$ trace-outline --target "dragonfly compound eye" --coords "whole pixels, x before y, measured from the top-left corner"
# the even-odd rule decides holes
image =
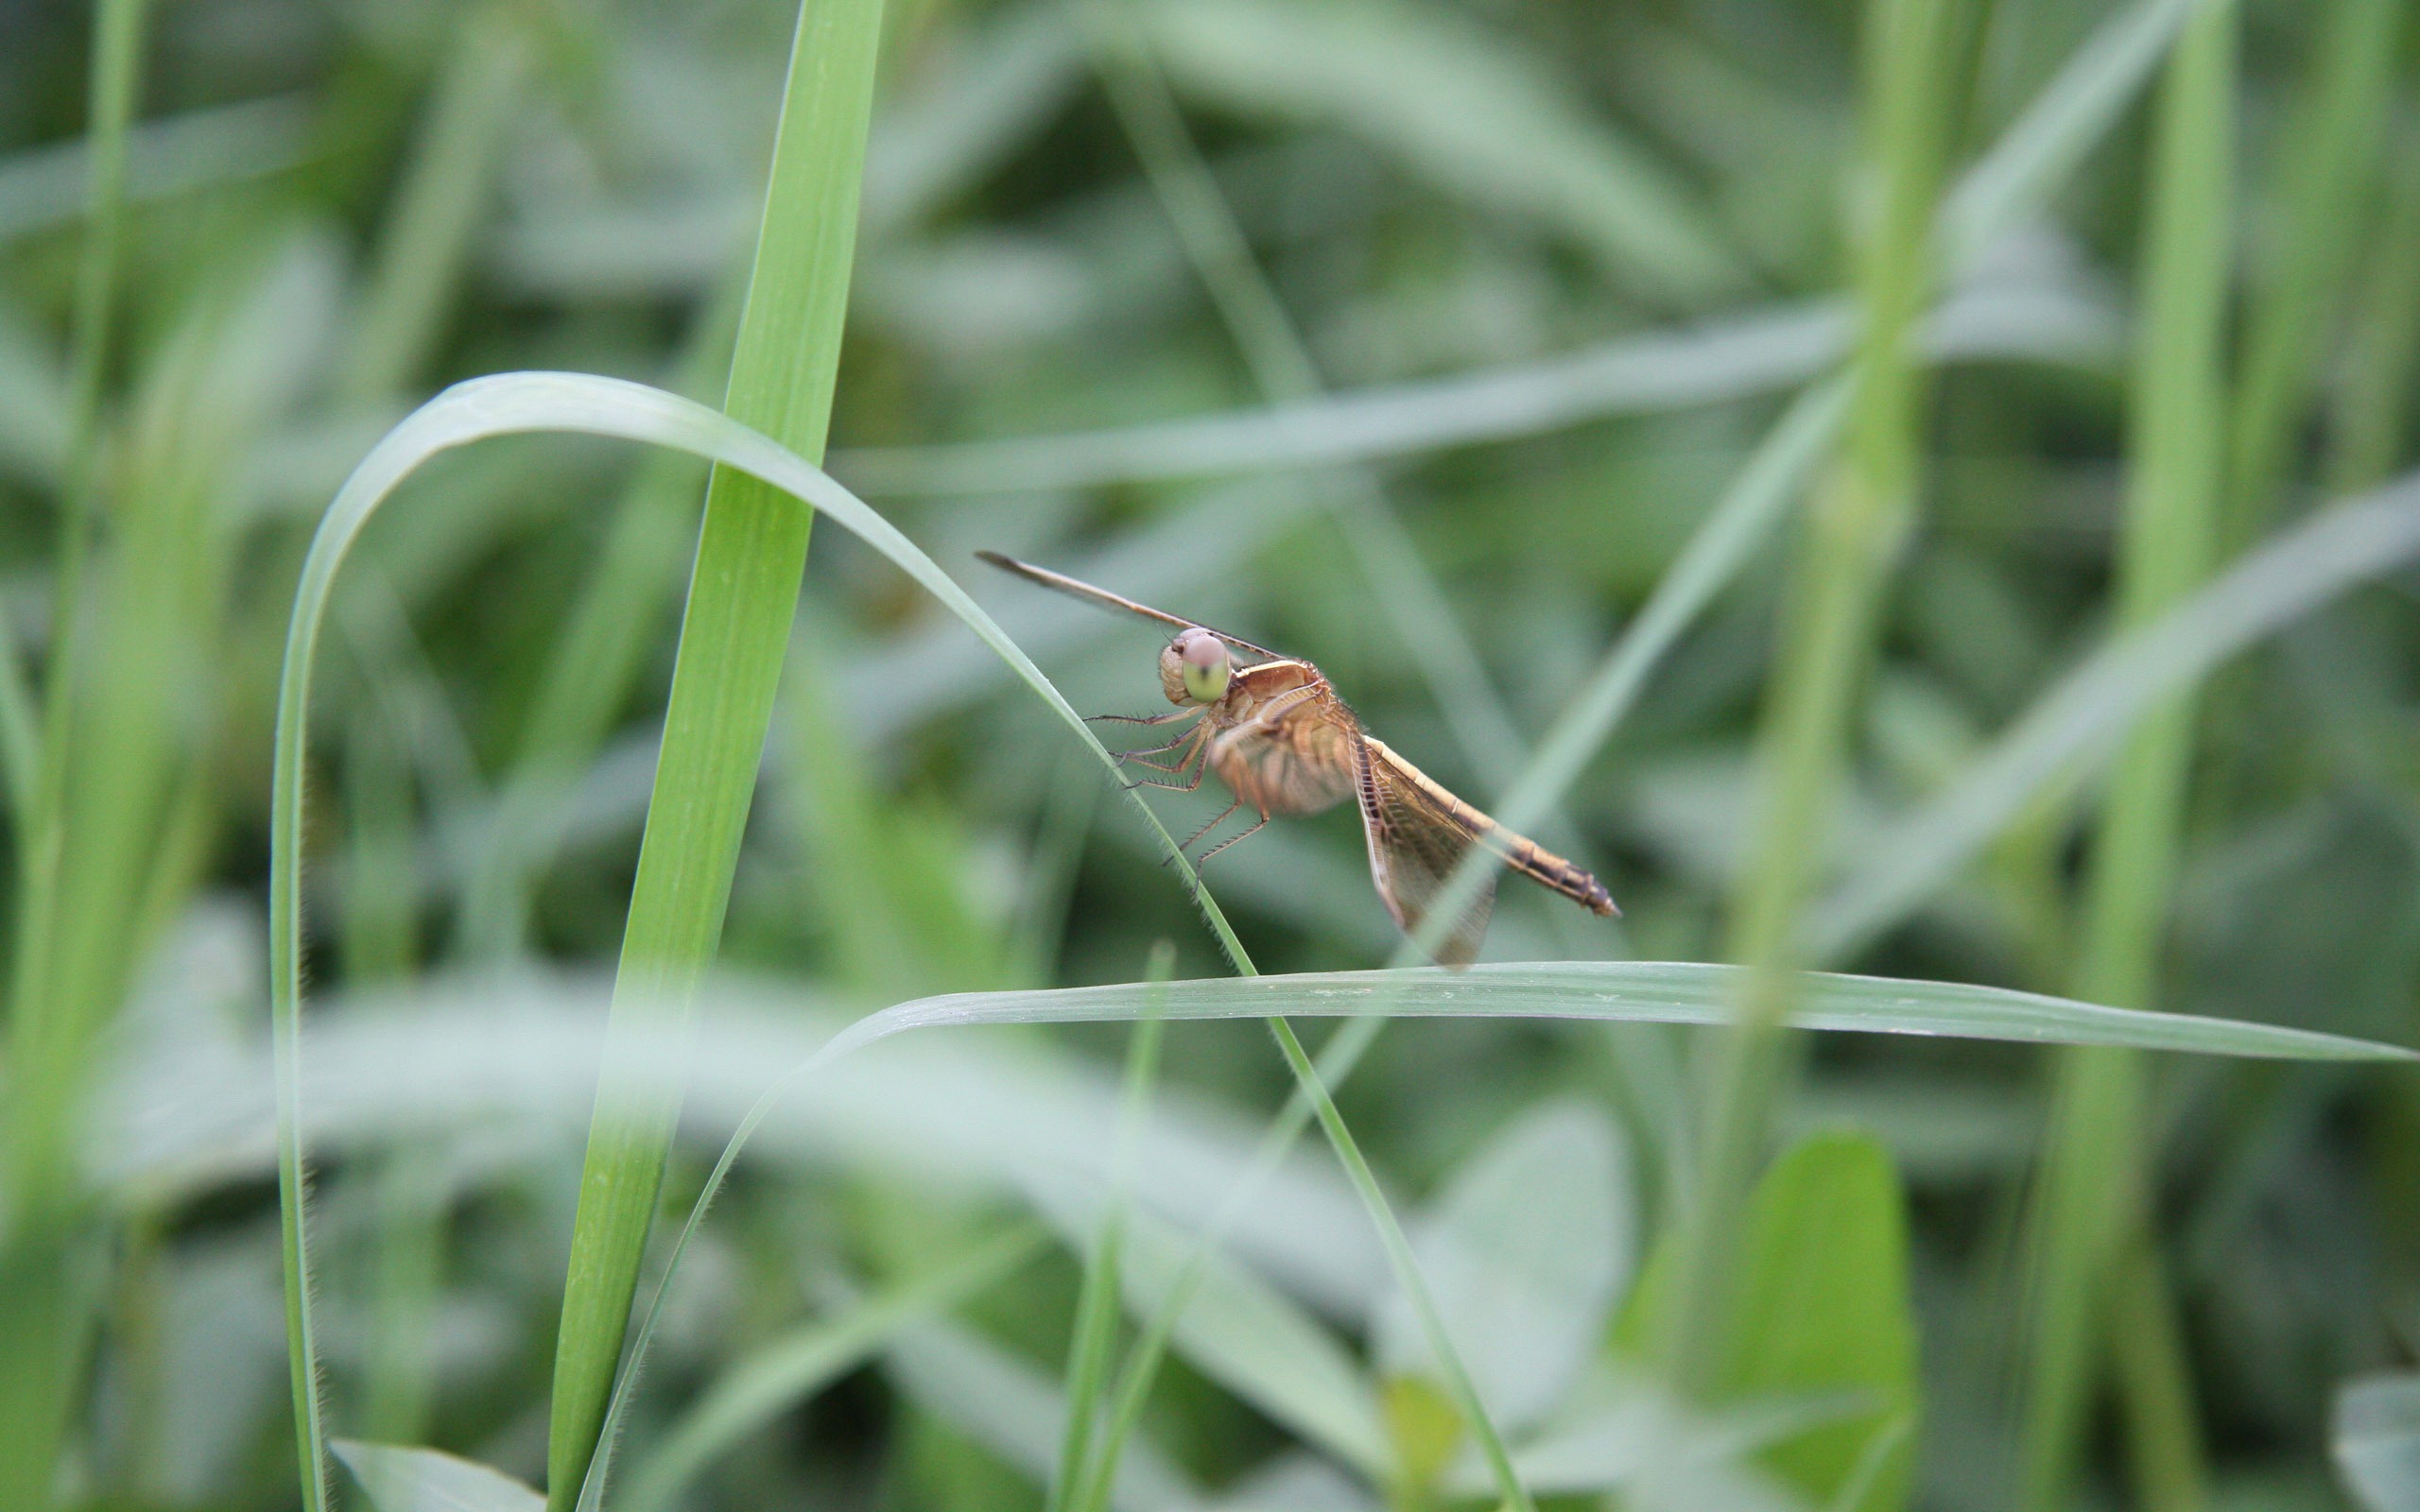
[[[1230,662],[1227,648],[1216,635],[1196,628],[1180,636],[1172,648],[1181,662],[1183,687],[1189,699],[1201,704],[1215,703],[1224,695],[1230,679]]]

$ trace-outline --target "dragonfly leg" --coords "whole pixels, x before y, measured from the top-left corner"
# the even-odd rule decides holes
[[[1197,873],[1204,868],[1209,860],[1225,850],[1255,833],[1270,822],[1270,816],[1264,813],[1256,823],[1206,850],[1194,864]]]
[[[1204,712],[1199,708],[1181,708],[1151,715],[1127,715],[1103,713],[1085,716],[1087,722],[1109,722],[1152,726],[1167,724],[1185,717],[1198,717]]]
[[[1134,748],[1115,753],[1120,762],[1134,760],[1140,765],[1161,765],[1143,761],[1139,758],[1169,752],[1200,739],[1201,730],[1197,728],[1159,747]],[[1188,764],[1193,756],[1189,751],[1185,758],[1174,766],[1161,766],[1165,770],[1176,770]]]
[[[1175,767],[1168,767],[1147,762],[1135,764],[1158,770],[1168,771],[1181,776],[1191,765],[1190,780],[1183,782],[1161,782],[1149,779],[1136,779],[1125,784],[1130,791],[1142,787],[1150,787],[1190,793],[1199,789],[1208,769],[1206,762],[1199,765],[1192,765],[1193,757],[1189,754],[1185,761]]]
[[[1178,849],[1182,851],[1198,842],[1240,807],[1242,800],[1238,798],[1214,817],[1202,825],[1181,844]]]

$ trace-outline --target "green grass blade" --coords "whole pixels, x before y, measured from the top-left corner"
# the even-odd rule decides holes
[[[464,265],[471,251],[509,129],[524,104],[535,60],[525,25],[510,4],[487,4],[467,16],[437,79],[402,183],[396,191],[337,387],[338,399],[361,404],[385,399],[413,383],[442,332]]]
[[[1135,1434],[1164,1357],[1196,1292],[1208,1279],[1214,1254],[1263,1184],[1273,1174],[1311,1118],[1311,1098],[1299,1081],[1265,1132],[1244,1176],[1236,1182],[1203,1228],[1162,1300],[1145,1323],[1119,1370],[1090,1483],[1074,1503],[1075,1512],[1107,1512],[1110,1489],[1124,1444]],[[1322,1084],[1333,1090],[1351,1074],[1383,1025],[1383,1021],[1372,1017],[1344,1022],[1323,1046],[1317,1065]]]
[[[2200,10],[2183,36],[2162,95],[2142,276],[2143,320],[2132,398],[2129,488],[2119,558],[2118,623],[2133,627],[2152,621],[2197,587],[2218,557],[2224,411],[2222,349],[2232,243],[2237,15],[2222,2]],[[2150,1221],[2140,1065],[2122,1053],[2100,1049],[2062,1057],[2044,1166],[2026,1414],[2021,1506],[2043,1512],[2067,1504],[2092,1383],[2095,1337],[2120,1254]],[[2135,726],[2107,791],[2086,887],[2082,951],[2072,980],[2078,996],[2135,1008],[2152,1005],[2177,866],[2196,723],[2190,696],[2172,696],[2150,708]],[[2135,1453],[2162,1489],[2152,1505],[2181,1510],[2206,1499],[2201,1447],[2173,1415],[2135,1416]],[[2152,1396],[2169,1400],[2185,1391],[2183,1362],[2169,1357],[2147,1367],[2174,1383]],[[2146,1419],[2169,1425],[2157,1441],[2138,1431]],[[2132,1398],[2135,1372],[2120,1373]]]
[[[1689,328],[1628,336],[1541,361],[1438,379],[1346,391],[1271,408],[1230,412],[1106,430],[911,447],[855,449],[834,455],[833,470],[856,489],[876,495],[951,495],[1085,488],[1119,483],[1365,462],[1546,433],[1610,415],[1662,412],[1769,394],[1822,375],[1849,351],[1854,325],[1840,302],[1823,300],[1706,320]],[[2098,363],[2100,313],[2051,287],[1986,284],[1960,293],[1945,305],[1931,334],[1936,356],[1969,358],[2002,355]]]
[[[1728,1272],[1742,1202],[1760,1159],[1770,1108],[1779,1090],[1800,915],[1845,771],[1849,723],[1873,649],[1881,604],[1896,550],[1916,518],[1923,377],[1912,352],[1915,324],[1928,301],[1938,192],[1953,122],[1950,90],[1964,40],[1960,9],[1937,0],[1873,0],[1863,9],[1862,159],[1876,182],[1854,236],[1860,324],[1850,414],[1842,452],[1815,498],[1782,610],[1781,637],[1755,737],[1759,790],[1747,871],[1734,890],[1729,953],[1750,968],[1735,1026],[1720,1040],[1672,1338],[1674,1380],[1692,1392],[1710,1382],[1730,1312]]]
[[[1199,1236],[1151,1211],[1128,1205],[1119,1274],[1126,1306],[1148,1320],[1178,1302],[1171,1340],[1196,1370],[1305,1443],[1379,1482],[1386,1476],[1389,1455],[1376,1396],[1359,1359],[1332,1329],[1221,1246],[1196,1263]],[[1046,1178],[1026,1182],[1029,1196],[1058,1230],[1078,1242],[1098,1228],[1100,1205],[1086,1186]],[[1115,1477],[1117,1457],[1105,1452],[1093,1457],[1069,1502]]]
[[[2408,123],[2394,131],[2396,147],[2389,173],[2381,230],[2355,296],[2342,376],[2335,390],[2328,432],[2329,454],[2325,475],[2328,491],[2340,494],[2372,488],[2387,477],[2400,455],[2416,366],[2420,368],[2420,151],[2412,150],[2413,133]]]
[[[1431,970],[1299,973],[1173,982],[1166,989],[1165,1012],[1171,1021],[1382,1015],[1409,1018],[1565,1019],[1600,1022],[1720,1023],[1748,968],[1705,963],[1617,961],[1483,964],[1454,973]],[[2111,1045],[2148,1050],[2294,1059],[2408,1060],[2411,1050],[2331,1034],[2182,1014],[2118,1009],[2008,988],[1823,972],[1800,972],[1789,1027],[1813,1030],[1946,1037],[2031,1044]],[[824,1062],[907,1030],[981,1023],[1116,1022],[1140,1016],[1150,995],[1141,984],[945,995],[888,1007],[848,1027],[817,1055]]]
[[[678,1003],[717,952],[739,844],[766,740],[807,546],[811,515],[756,479],[719,468],[711,477],[616,980],[613,1022]],[[853,261],[865,143],[881,27],[880,0],[805,0],[799,14],[749,293],[737,334],[725,410],[807,457],[821,458],[825,440]],[[592,1126],[559,1332],[549,1433],[548,1491],[551,1512],[567,1512],[582,1486],[615,1379],[676,1106],[622,1091],[609,1057]]]
[[[494,799],[492,836],[466,888],[457,928],[460,951],[473,958],[497,958],[519,948],[527,921],[529,891],[561,836],[564,790],[606,738],[615,711],[629,698],[678,586],[668,564],[694,540],[700,465],[698,458],[666,450],[643,458],[615,507],[614,522],[553,644],[512,765]],[[739,290],[735,284],[698,314],[669,387],[698,398],[727,379]]]
[[[2347,231],[2361,224],[2389,155],[2391,110],[2403,54],[2397,35],[2409,8],[2399,0],[2333,0],[2314,28],[2308,70],[2281,149],[2270,200],[2279,208],[2272,256],[2251,261],[2241,371],[2227,431],[2227,553],[2241,551],[2280,515],[2280,493],[2299,429],[2341,318],[2343,295],[2361,237]]]
[[[1117,1325],[1132,1143],[1147,1109],[1150,1086],[1157,1069],[1163,1022],[1157,1013],[1147,1013],[1131,1036],[1115,1147],[1115,1168],[1107,1207],[1101,1214],[1084,1265],[1066,1373],[1066,1415],[1059,1460],[1047,1486],[1046,1505],[1052,1512],[1064,1512],[1089,1463]],[[1164,940],[1154,945],[1146,971],[1147,985],[1163,988],[1173,971],[1173,948]]]
[[[315,151],[306,129],[310,113],[306,99],[299,92],[157,116],[133,125],[128,146],[125,199],[133,205],[231,182],[279,174],[311,161]],[[91,212],[88,193],[95,138],[18,151],[0,163],[0,247],[74,221]]]
[[[2163,59],[2189,17],[2208,0],[2143,0],[2110,16],[2075,52],[1989,152],[1966,172],[1944,202],[1940,235],[1945,265],[1953,269],[1970,266],[1996,238],[2043,212],[2048,199],[2115,126]]]

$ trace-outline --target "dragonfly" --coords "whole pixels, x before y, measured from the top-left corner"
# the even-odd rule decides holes
[[[1513,871],[1603,917],[1619,915],[1607,888],[1592,873],[1504,827],[1460,799],[1365,730],[1315,665],[1047,569],[986,550],[980,559],[1043,587],[1175,630],[1158,658],[1162,691],[1175,709],[1156,715],[1093,715],[1111,722],[1178,729],[1166,744],[1119,752],[1119,763],[1158,772],[1135,784],[1194,792],[1215,772],[1234,800],[1179,848],[1201,842],[1239,810],[1257,815],[1256,822],[1203,850],[1196,868],[1264,828],[1273,816],[1319,814],[1351,797],[1359,808],[1375,891],[1402,931],[1416,936],[1448,880],[1474,848],[1482,849]],[[1494,870],[1441,936],[1433,953],[1440,964],[1460,969],[1476,959],[1494,906]]]

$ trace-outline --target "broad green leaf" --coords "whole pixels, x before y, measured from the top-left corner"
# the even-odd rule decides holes
[[[336,1439],[329,1444],[333,1452],[353,1473],[379,1512],[536,1512],[545,1504],[543,1495],[496,1469],[435,1450]]]
[[[1450,1332],[1494,1418],[1510,1432],[1533,1424],[1561,1402],[1601,1332],[1606,1312],[1629,1280],[1635,1228],[1628,1152],[1617,1131],[1598,1108],[1574,1099],[1545,1104],[1522,1114],[1466,1160],[1410,1226],[1415,1252]],[[1390,1375],[1433,1373],[1426,1348],[1400,1294],[1390,1294],[1377,1315],[1376,1359]]]
[[[1919,1360],[1908,1272],[1905,1198],[1887,1151],[1870,1136],[1843,1133],[1809,1138],[1769,1171],[1750,1201],[1735,1335],[1724,1383],[1730,1394],[1746,1397],[1806,1391],[1860,1391],[1872,1398],[1872,1414],[1816,1430],[1765,1452],[1765,1464],[1820,1505],[1829,1505],[1854,1474],[1877,1424],[1912,1418],[1917,1410]],[[1856,1505],[1856,1512],[1886,1512],[1906,1504],[1912,1469],[1912,1445],[1904,1438]]]
[[[1917,1405],[1918,1360],[1907,1270],[1904,1197],[1885,1149],[1869,1136],[1841,1133],[1811,1137],[1789,1152],[1762,1177],[1747,1203],[1735,1318],[1714,1382],[1725,1401],[1808,1393],[1851,1396],[1854,1409],[1831,1421],[1778,1440],[1759,1455],[1767,1468],[1821,1507],[1866,1470],[1860,1464],[1878,1426],[1911,1420]],[[1617,1352],[1649,1361],[1668,1349],[1678,1248],[1669,1233],[1656,1249],[1614,1331]],[[1910,1435],[1901,1434],[1856,1504],[1857,1512],[1881,1512],[1905,1505],[1911,1469]]]
[[[2420,1512],[2420,1374],[2394,1371],[2357,1378],[2342,1386],[2335,1404],[2332,1426],[2332,1453],[2346,1486],[2366,1512]]]

